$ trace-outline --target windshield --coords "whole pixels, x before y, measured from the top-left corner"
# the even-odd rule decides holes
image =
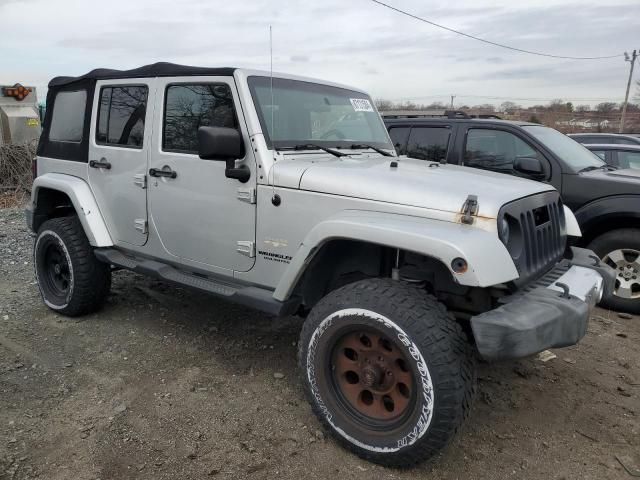
[[[600,168],[606,165],[598,156],[594,154],[579,143],[558,131],[548,127],[528,125],[523,127],[568,165],[576,171],[592,168]]]
[[[364,144],[379,148],[393,149],[385,127],[369,96],[359,92],[321,84],[278,78],[273,78],[273,93],[271,89],[271,77],[252,76],[248,80],[250,90],[268,146],[278,148],[294,147],[305,144],[314,144],[324,147],[349,148],[357,144]]]

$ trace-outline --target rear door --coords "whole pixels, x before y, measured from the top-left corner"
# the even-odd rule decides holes
[[[116,244],[144,245],[147,239],[147,223],[146,172],[152,133],[153,108],[155,93],[155,79],[136,79],[134,80],[106,80],[97,82],[93,110],[91,132],[89,144],[89,182],[105,221]]]

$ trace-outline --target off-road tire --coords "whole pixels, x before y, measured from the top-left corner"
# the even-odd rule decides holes
[[[53,310],[66,316],[77,316],[94,312],[102,307],[109,293],[111,282],[111,273],[110,266],[99,261],[95,256],[78,218],[74,215],[46,220],[39,229],[34,244],[34,269],[41,295],[45,304]]]
[[[475,353],[463,330],[442,304],[422,289],[389,279],[367,279],[344,286],[330,293],[315,305],[305,321],[300,337],[298,357],[305,393],[313,411],[328,431],[345,447],[366,460],[392,467],[409,467],[433,457],[447,445],[459,429],[470,410],[475,390]],[[405,416],[400,417],[388,430],[378,426],[376,431],[361,423],[362,418],[368,423],[367,416],[359,417],[352,414],[336,386],[336,347],[339,356],[342,351],[339,339],[351,334],[347,332],[371,328],[394,340],[394,349],[407,358],[414,380],[415,402],[407,404]],[[367,375],[357,385],[369,385]],[[361,359],[366,355],[366,349],[358,352]]]
[[[616,250],[628,249],[640,252],[640,229],[628,228],[609,231],[597,237],[589,244],[588,248],[594,251],[599,258],[603,259]],[[623,298],[613,294],[609,299],[605,299],[601,304],[613,310],[635,314],[640,314],[640,298],[634,299]],[[617,271],[616,276],[621,272]]]

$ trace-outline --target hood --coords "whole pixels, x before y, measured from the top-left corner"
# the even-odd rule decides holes
[[[636,195],[640,194],[640,169],[621,169],[619,170],[596,170],[565,176],[568,184],[572,187],[571,190],[577,191],[580,198],[584,197],[584,201],[592,200],[598,198],[615,195]]]
[[[493,218],[497,217],[499,210],[505,203],[534,194],[555,189],[550,185],[472,168],[413,159],[403,157],[395,158],[377,156],[332,158],[322,155],[298,159],[288,158],[278,162],[274,173],[275,185],[291,188],[364,199],[451,212],[460,212],[468,195],[477,195],[479,205],[478,216]],[[397,161],[398,165],[395,169],[390,166],[391,161]]]

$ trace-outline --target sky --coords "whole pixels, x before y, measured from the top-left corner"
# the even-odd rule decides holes
[[[98,67],[125,69],[160,61],[202,66],[232,66],[269,69],[269,24],[273,27],[273,70],[325,79],[366,89],[374,98],[420,103],[449,102],[453,94],[455,106],[512,101],[524,105],[543,104],[556,97],[578,104],[594,104],[604,101],[623,101],[630,63],[624,61],[623,52],[639,48],[640,0],[589,1],[529,0],[384,0],[389,4],[454,29],[519,48],[567,56],[619,55],[618,59],[577,61],[538,57],[491,46],[431,26],[366,0],[111,0],[102,3],[89,0],[0,0],[0,83],[35,85],[42,100],[49,80],[56,75],[79,75]],[[640,64],[636,71],[640,79]]]

